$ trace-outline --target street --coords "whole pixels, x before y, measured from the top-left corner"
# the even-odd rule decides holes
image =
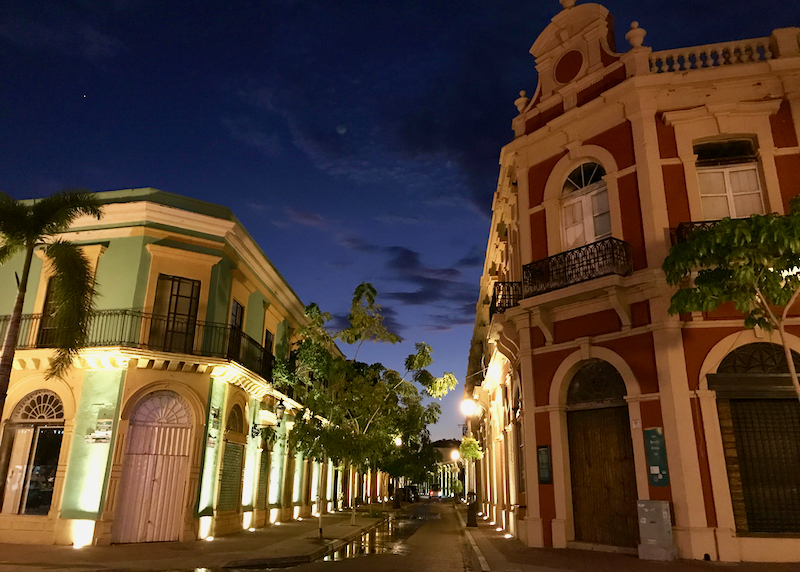
[[[412,505],[392,522],[390,531],[384,527],[356,542],[325,561],[319,561],[299,566],[291,569],[304,572],[369,571],[379,570],[383,571],[448,572],[474,571],[470,547],[456,519],[455,511],[450,503],[420,502]]]

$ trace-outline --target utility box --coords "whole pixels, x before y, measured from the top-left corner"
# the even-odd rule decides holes
[[[645,560],[671,561],[677,559],[677,553],[673,542],[671,518],[669,505],[668,501],[638,500],[637,504],[640,538],[640,543],[638,547],[639,558]]]

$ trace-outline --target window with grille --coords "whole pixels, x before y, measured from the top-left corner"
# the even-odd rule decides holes
[[[610,210],[606,185],[602,177],[606,174],[604,168],[600,164],[593,162],[587,162],[574,169],[568,176],[562,187],[562,218],[564,245],[565,249],[570,249],[611,236],[611,225]]]
[[[719,419],[737,533],[800,533],[800,403],[796,398],[788,374],[788,366],[783,348],[774,344],[760,342],[746,345],[736,349],[723,359],[715,375],[709,375],[709,387],[717,392]],[[800,356],[792,351],[794,363],[800,362]]]
[[[756,214],[764,214],[765,208],[759,170],[753,141],[748,139],[698,144],[694,146],[694,151],[697,156],[697,170],[704,220],[717,220],[728,217],[741,218]]]
[[[149,341],[150,346],[156,349],[186,353],[192,353],[197,318],[201,281],[162,274],[158,276]]]

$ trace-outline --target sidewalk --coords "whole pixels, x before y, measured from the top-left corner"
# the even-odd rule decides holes
[[[498,532],[484,520],[478,519],[478,527],[466,528],[466,505],[460,503],[456,505],[460,525],[465,528],[468,540],[478,561],[476,572],[663,572],[743,572],[800,572],[800,563],[727,563],[686,560],[663,562],[639,560],[637,556],[588,550],[568,549],[549,549],[529,548],[516,539],[506,539],[503,532]]]
[[[355,526],[351,525],[351,512],[327,514],[323,518],[324,541],[318,538],[318,518],[312,518],[273,525],[250,532],[244,531],[210,541],[148,543],[105,546],[88,546],[77,550],[69,546],[0,544],[0,572],[29,572],[63,570],[79,572],[144,571],[188,570],[198,568],[220,568],[232,566],[259,566],[266,567],[310,562],[332,552],[389,516],[392,511],[386,510],[383,517],[370,517],[366,507],[360,507]],[[381,505],[372,505],[373,514],[380,513]]]

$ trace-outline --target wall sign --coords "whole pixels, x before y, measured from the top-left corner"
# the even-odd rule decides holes
[[[552,467],[551,463],[550,446],[548,445],[537,447],[538,470],[539,480],[539,484],[553,484],[552,475]]]
[[[661,427],[644,429],[644,435],[649,483],[653,486],[660,487],[669,485],[669,478],[667,461],[663,430]]]

